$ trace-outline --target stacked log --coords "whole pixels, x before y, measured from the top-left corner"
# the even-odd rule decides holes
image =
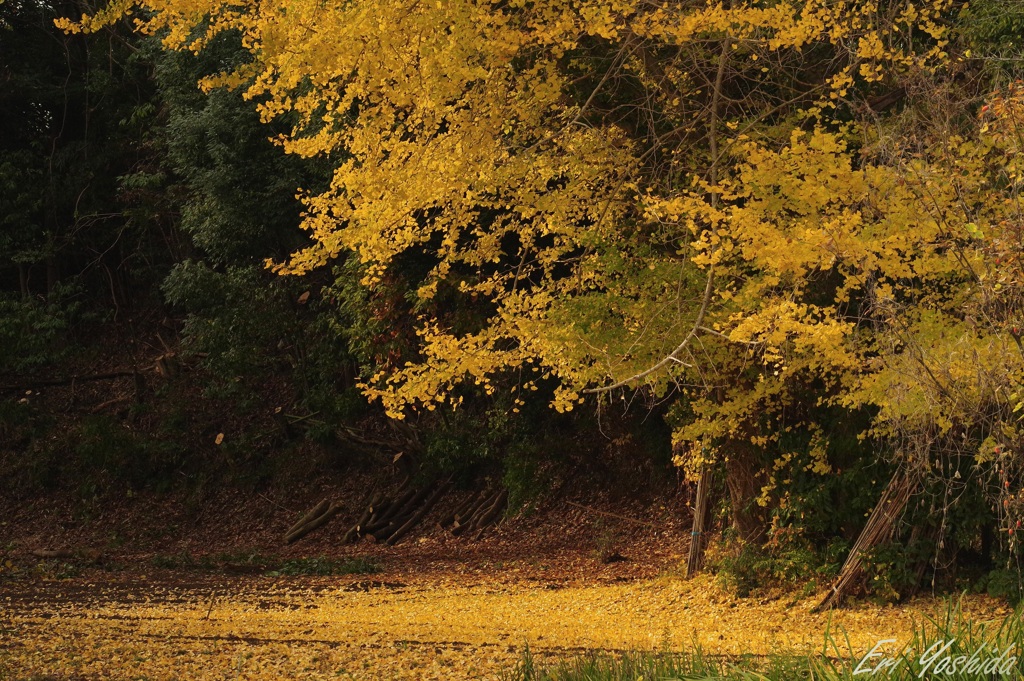
[[[437,502],[448,490],[450,483],[446,481],[437,487],[426,499],[422,505],[401,525],[389,536],[384,541],[389,545],[393,545],[403,538],[408,532],[414,528],[433,507]]]
[[[489,491],[485,489],[474,495],[471,495],[446,516],[438,523],[442,529],[451,526],[457,522],[460,518],[464,519],[468,519],[468,512],[484,499]]]
[[[394,498],[387,498],[380,495],[374,498],[355,524],[349,529],[341,542],[345,543],[367,537],[393,546],[417,526],[447,492],[450,487],[450,481],[435,481],[418,489],[401,487]]]
[[[332,519],[342,510],[342,506],[336,502],[330,502],[326,498],[305,514],[294,524],[288,530],[285,535],[285,543],[291,544],[324,525]]]
[[[420,524],[451,488],[451,481],[435,481],[418,488],[405,484],[390,497],[380,493],[375,494],[342,539],[342,544],[368,538],[391,545],[398,543]],[[470,496],[440,521],[439,526],[450,531],[454,536],[464,535],[479,539],[502,518],[508,502],[508,490],[491,488]],[[290,544],[327,523],[341,510],[341,506],[325,499],[306,513],[286,532],[285,541]]]
[[[341,541],[343,544],[358,539],[362,534],[362,530],[381,513],[381,505],[385,500],[384,496],[378,493],[374,495],[363,513],[353,526],[348,530]]]
[[[500,519],[507,505],[509,492],[505,489],[489,489],[469,498],[441,521],[441,527],[449,529],[454,536],[465,534],[476,539],[480,539],[486,531]]]

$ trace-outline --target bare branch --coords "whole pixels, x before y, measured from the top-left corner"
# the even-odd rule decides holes
[[[680,359],[681,355],[702,328],[714,291],[715,268],[713,261],[708,267],[707,278],[700,309],[693,325],[681,343],[668,355],[651,367],[630,377],[607,386],[584,390],[582,394],[599,394],[608,392],[640,381],[673,363],[689,367],[693,366]],[[724,76],[730,53],[732,37],[726,37],[722,45],[711,104],[709,131],[711,158],[710,176],[712,188],[718,184],[720,155],[717,141],[718,113]],[[719,196],[716,190],[711,197],[712,205],[718,207]]]

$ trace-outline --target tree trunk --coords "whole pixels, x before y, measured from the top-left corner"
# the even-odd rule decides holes
[[[762,472],[757,460],[757,450],[750,443],[732,442],[725,462],[727,487],[729,491],[734,527],[742,540],[748,543],[760,543],[767,534],[765,509],[756,503],[762,487],[761,475]]]
[[[19,282],[22,298],[26,300],[30,297],[29,282],[29,271],[28,266],[24,263],[18,263]]]

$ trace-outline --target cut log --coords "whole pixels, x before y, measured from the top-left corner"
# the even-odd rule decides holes
[[[328,499],[324,499],[306,513],[285,532],[286,538],[312,519],[317,517],[327,510],[330,503]]]
[[[457,525],[452,529],[452,534],[457,536],[476,526],[478,519],[493,505],[500,495],[500,491],[491,491],[468,511],[464,522],[461,518],[457,521]]]
[[[360,518],[345,534],[341,541],[342,545],[359,538],[362,533],[362,528],[369,519],[371,515],[371,507],[368,507]]]
[[[474,525],[474,529],[482,529],[486,527],[496,520],[498,516],[504,509],[507,504],[508,494],[508,490],[501,490],[493,502],[481,515],[476,521]]]
[[[450,482],[446,481],[438,486],[430,496],[425,501],[421,507],[410,518],[387,539],[386,543],[389,545],[394,545],[421,521],[424,516],[430,511],[437,502],[448,490],[450,486]]]
[[[325,512],[309,521],[286,537],[286,543],[291,544],[307,535],[313,531],[321,527],[332,519],[342,510],[342,506],[337,503],[332,503]]]
[[[372,525],[388,512],[394,503],[392,500],[387,499],[377,504],[372,504],[368,509],[371,513],[370,517],[367,521],[367,524]]]
[[[406,515],[410,513],[422,503],[430,493],[436,481],[432,481],[418,490],[410,489],[405,496],[405,501],[399,506],[397,506],[395,513],[391,514],[389,519],[393,519],[397,516]]]
[[[376,507],[383,503],[384,497],[383,493],[375,493],[363,513],[353,526],[348,530],[342,539],[342,544],[347,543],[356,539],[364,533],[364,528],[372,516]]]
[[[487,494],[487,490],[482,490],[479,492],[469,496],[466,500],[450,513],[441,520],[438,524],[443,528],[452,525],[461,518],[465,519],[467,511],[485,498]]]
[[[480,516],[472,527],[477,531],[473,540],[479,540],[487,528],[496,521],[507,505],[508,495],[507,490],[502,490],[493,504]]]
[[[489,513],[500,501],[504,490],[497,490],[486,499],[484,503],[477,508],[468,519],[468,525],[472,528],[478,528],[480,520],[483,516]]]
[[[396,490],[394,494],[394,502],[391,507],[396,510],[408,502],[417,492],[416,488],[411,483],[409,476],[403,476],[402,482]]]
[[[363,536],[371,536],[377,541],[382,541],[388,537],[402,524],[407,520],[408,516],[403,516],[399,517],[394,517],[383,526],[379,525],[369,526],[362,532]]]
[[[180,363],[174,352],[169,352],[156,358],[154,362],[154,368],[159,375],[164,378],[172,378],[179,373]]]
[[[426,498],[433,488],[433,482],[414,492],[410,499],[392,514],[388,514],[389,518],[383,520],[375,526],[367,528],[369,534],[373,534],[376,539],[380,541],[386,540],[414,514],[416,509]]]
[[[411,515],[397,516],[393,518],[384,527],[369,528],[365,534],[373,537],[377,542],[384,541],[392,535],[400,527],[406,523]]]
[[[403,513],[406,508],[417,495],[417,490],[410,488],[403,493],[389,506],[387,510],[381,513],[379,518],[375,520],[371,520],[369,524],[373,528],[369,531],[379,530],[385,526],[398,514]]]

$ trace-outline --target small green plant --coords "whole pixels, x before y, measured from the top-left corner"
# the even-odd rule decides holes
[[[747,597],[759,589],[778,587],[787,589],[799,587],[813,591],[821,582],[829,580],[837,574],[847,551],[846,541],[835,539],[822,548],[813,549],[804,541],[781,540],[775,533],[764,547],[739,542],[731,532],[727,532],[723,542],[709,552],[709,563],[716,572],[720,583],[739,597]]]
[[[81,575],[81,567],[75,563],[58,560],[43,560],[38,563],[34,569],[35,574],[44,579],[57,580],[72,579]]]
[[[380,566],[368,559],[358,557],[336,560],[321,556],[313,558],[303,558],[286,561],[278,568],[267,573],[269,576],[294,575],[312,575],[321,576],[355,574],[372,574],[380,571]]]
[[[894,543],[877,546],[863,555],[868,588],[871,594],[884,602],[898,602],[914,589],[919,579],[916,573],[918,565],[927,564],[933,547],[926,542],[917,541],[907,545]]]
[[[538,663],[527,646],[519,663],[501,676],[502,681],[633,681],[639,679],[726,679],[727,666],[723,659],[706,656],[699,650],[689,653],[628,652],[621,654],[598,652],[588,653],[547,665]]]
[[[1021,573],[1016,570],[1001,569],[990,572],[985,578],[985,589],[990,596],[1005,599],[1011,603],[1018,604],[1024,599],[1024,585]]]
[[[592,552],[592,557],[599,562],[605,563],[615,559],[621,559],[616,550],[621,541],[621,532],[617,523],[598,517],[591,522],[594,540],[594,548]]]
[[[202,555],[197,557],[188,552],[183,552],[176,554],[157,554],[149,560],[154,567],[175,570],[206,571],[236,570],[240,568],[248,568],[259,571],[264,571],[267,576],[301,575],[324,576],[354,574],[372,574],[380,571],[380,566],[372,560],[360,557],[337,559],[328,558],[324,556],[294,559],[285,561],[250,551],[236,551]]]
[[[504,473],[502,481],[509,493],[508,507],[511,513],[519,511],[540,497],[547,491],[536,453],[521,443],[516,445],[504,460]]]
[[[19,574],[20,570],[18,566],[14,562],[4,554],[0,554],[0,580],[14,577]]]
[[[32,297],[24,297],[5,292],[0,295],[0,370],[18,373],[27,371],[60,360],[67,352],[66,333],[75,323],[82,321],[81,287],[71,282],[57,285],[46,300]]]

